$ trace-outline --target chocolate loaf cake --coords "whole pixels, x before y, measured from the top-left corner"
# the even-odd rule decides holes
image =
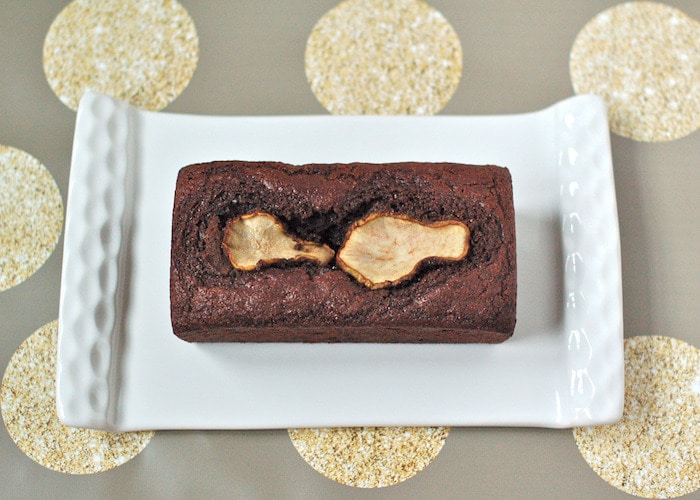
[[[442,343],[503,342],[513,334],[516,317],[516,249],[511,175],[506,168],[448,163],[340,164],[312,164],[297,166],[273,162],[222,161],[187,166],[179,172],[175,193],[172,226],[170,299],[173,331],[179,337],[190,342],[321,342]],[[393,252],[391,257],[377,257],[376,252]],[[409,259],[401,268],[395,261]]]

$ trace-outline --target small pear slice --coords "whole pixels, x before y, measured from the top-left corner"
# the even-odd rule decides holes
[[[336,261],[342,269],[370,289],[378,289],[396,285],[412,277],[423,260],[433,257],[451,261],[461,260],[467,255],[469,248],[470,229],[463,223],[456,220],[439,221],[431,224],[419,222],[406,216],[382,213],[373,213],[353,224],[348,231],[344,242],[337,254]]]
[[[322,266],[327,265],[333,258],[335,253],[330,247],[312,242],[297,239],[288,234],[282,224],[273,215],[263,212],[256,212],[240,216],[230,221],[225,228],[222,246],[226,252],[231,263],[236,269],[247,271],[254,270],[263,265],[267,265],[282,261],[300,261],[305,260],[315,262]]]

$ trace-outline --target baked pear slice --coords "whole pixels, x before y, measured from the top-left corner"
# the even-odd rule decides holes
[[[309,261],[314,262],[321,266],[326,266],[333,258],[335,253],[328,245],[301,240],[290,235],[279,220],[271,214],[263,212],[254,212],[240,216],[229,221],[225,228],[222,245],[230,261],[234,268],[245,271],[251,271],[265,265],[269,265],[282,261]]]
[[[336,261],[340,268],[370,289],[379,289],[397,285],[414,276],[421,262],[429,258],[437,258],[449,261],[459,261],[467,255],[469,248],[470,230],[463,222],[455,220],[447,220],[430,223],[425,223],[414,220],[407,216],[377,212],[355,222],[349,229],[344,241],[336,256]]]

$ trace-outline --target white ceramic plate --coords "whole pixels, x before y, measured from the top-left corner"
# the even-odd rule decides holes
[[[277,428],[330,426],[475,425],[566,427],[610,423],[621,417],[623,394],[622,314],[619,237],[606,111],[599,97],[575,96],[536,113],[502,116],[374,117],[301,116],[293,117],[224,117],[179,115],[141,111],[102,95],[86,94],[78,111],[67,207],[59,321],[57,396],[59,418],[68,425],[109,430]],[[518,321],[514,337],[501,345],[188,344],[173,336],[169,316],[169,247],[173,196],[177,171],[187,164],[221,159],[278,160],[292,163],[329,162],[449,161],[476,164],[493,163],[510,167],[513,178],[516,213],[518,264]]]

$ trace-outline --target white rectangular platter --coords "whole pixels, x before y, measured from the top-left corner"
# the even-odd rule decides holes
[[[623,399],[622,308],[619,235],[606,109],[596,96],[576,96],[537,112],[503,116],[371,117],[308,116],[272,117],[212,117],[141,111],[106,96],[87,93],[78,110],[67,206],[59,320],[57,399],[59,418],[68,425],[115,431],[154,429],[226,429],[411,425],[568,427],[609,423],[621,418]],[[222,159],[277,160],[290,163],[341,162],[447,161],[508,166],[513,176],[518,258],[518,320],[514,337],[500,345],[254,344],[188,344],[173,336],[169,313],[169,276],[171,213],[177,171],[188,164]]]

